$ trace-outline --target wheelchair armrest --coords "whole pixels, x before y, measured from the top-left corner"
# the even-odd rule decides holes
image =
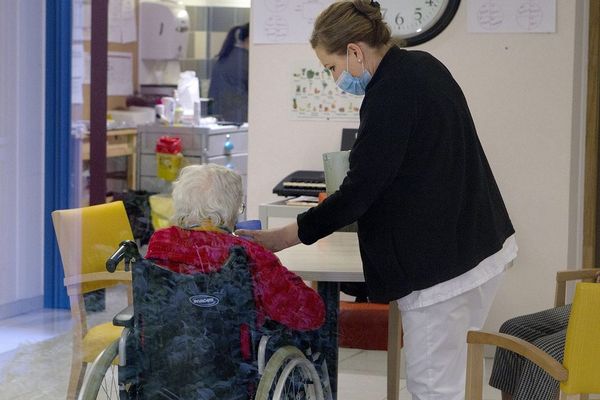
[[[113,319],[113,325],[118,326],[129,328],[133,328],[133,322],[134,316],[133,305],[129,305],[124,309],[117,314]]]

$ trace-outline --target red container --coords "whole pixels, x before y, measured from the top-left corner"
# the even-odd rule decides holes
[[[181,139],[177,137],[166,136],[162,136],[157,141],[155,150],[157,153],[170,154],[176,154],[181,153],[182,150]]]
[[[183,159],[181,141],[179,137],[162,136],[157,141],[156,146],[157,176],[167,181],[174,181],[177,177],[181,168]]]

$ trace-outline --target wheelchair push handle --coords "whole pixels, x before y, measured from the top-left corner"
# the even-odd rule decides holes
[[[119,247],[113,254],[106,262],[106,267],[107,271],[113,273],[116,269],[118,264],[124,259],[125,261],[125,270],[128,271],[130,262],[133,260],[141,258],[135,241],[127,240],[123,241],[119,244]]]

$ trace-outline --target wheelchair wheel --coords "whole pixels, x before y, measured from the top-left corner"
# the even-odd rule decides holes
[[[323,391],[319,376],[314,366],[304,355],[300,350],[293,346],[286,346],[277,350],[269,360],[266,366],[258,386],[255,400],[324,400]]]
[[[108,400],[119,399],[118,370],[118,365],[114,362],[118,355],[118,348],[119,340],[116,340],[100,353],[92,365],[83,383],[78,400],[95,400],[104,399]]]

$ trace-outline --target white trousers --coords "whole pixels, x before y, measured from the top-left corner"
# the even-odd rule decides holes
[[[482,329],[502,278],[501,274],[478,287],[442,302],[413,310],[402,312],[404,351],[406,363],[407,387],[414,400],[464,400],[465,390],[467,348],[466,335],[469,329]]]

